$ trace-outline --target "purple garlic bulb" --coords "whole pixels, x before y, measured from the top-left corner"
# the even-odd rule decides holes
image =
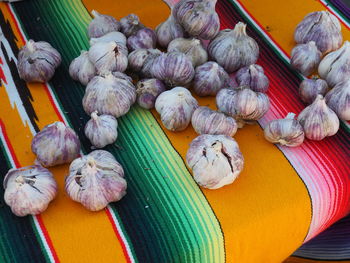
[[[315,77],[311,79],[306,79],[301,82],[299,88],[299,93],[301,98],[304,103],[309,104],[310,104],[316,99],[317,95],[321,94],[323,96],[326,94],[329,89],[326,81]]]
[[[166,90],[166,88],[164,84],[160,80],[156,79],[144,79],[139,81],[136,85],[137,101],[138,105],[145,109],[150,109],[154,108],[156,99],[160,94]]]
[[[94,66],[89,59],[87,51],[83,50],[80,55],[72,61],[69,67],[69,73],[73,80],[80,81],[83,85],[87,85],[90,80],[96,75],[96,71]]]
[[[93,10],[91,12],[94,17],[94,18],[90,23],[88,27],[88,34],[89,38],[98,38],[110,32],[117,31],[119,31],[121,26],[119,22],[114,18],[112,16],[100,14],[97,11]]]
[[[208,62],[200,66],[196,67],[195,72],[194,82],[193,89],[196,94],[200,96],[215,96],[220,89],[230,87],[230,77],[226,71],[219,65],[215,62]]]
[[[137,15],[133,14],[130,14],[124,17],[120,20],[121,28],[122,33],[127,37],[137,33],[137,32],[145,27],[140,21],[139,17]]]
[[[77,158],[80,153],[80,144],[79,139],[75,131],[61,122],[56,122],[46,126],[39,132],[35,135],[32,141],[31,146],[32,151],[37,157],[37,159],[43,166],[48,167],[71,162],[73,159]]]
[[[305,76],[308,76],[314,72],[317,68],[321,60],[322,54],[317,48],[317,47],[314,41],[311,41],[305,44],[300,44],[298,45],[292,50],[291,55],[291,65],[302,74]]]
[[[336,85],[333,89],[329,91],[325,97],[327,105],[334,111],[341,120],[350,121],[350,81],[348,78],[348,80],[340,83]]]
[[[247,86],[254,91],[258,92],[262,92],[264,93],[268,90],[269,84],[269,80],[265,74],[264,75],[264,70],[261,66],[256,64],[252,64],[252,65],[244,67],[237,71],[236,76],[236,80],[239,86]]]
[[[132,71],[137,73],[143,76],[148,78],[152,77],[151,69],[154,61],[157,57],[161,55],[162,53],[160,50],[156,49],[138,49],[131,52],[128,57],[128,61],[129,67]]]
[[[33,40],[29,40],[26,45],[21,48],[18,54],[18,71],[20,78],[27,82],[41,82],[43,83],[48,81],[53,77],[56,68],[60,65],[61,61],[61,57],[58,51],[54,48],[48,43],[43,41],[35,42]]]
[[[133,35],[132,35],[127,39],[127,43],[128,47],[131,51],[138,49],[146,49],[155,48],[157,39],[155,34],[153,30],[149,28],[143,28],[138,31]]]

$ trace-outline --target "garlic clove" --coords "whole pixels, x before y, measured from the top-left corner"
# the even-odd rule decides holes
[[[311,104],[316,98],[319,93],[323,96],[326,94],[329,89],[326,81],[315,77],[311,79],[306,79],[301,82],[299,88],[299,93],[301,98],[303,102],[307,104]]]
[[[166,90],[165,86],[160,80],[156,79],[144,79],[139,81],[136,85],[137,101],[138,105],[145,109],[150,109],[154,108],[156,99],[160,94]]]
[[[129,68],[133,71],[142,75],[146,77],[151,77],[150,69],[153,64],[154,59],[158,57],[158,56],[163,53],[159,50],[157,49],[136,49],[129,54],[128,58],[128,62]]]
[[[252,65],[244,67],[237,71],[235,78],[239,86],[249,86],[253,91],[260,92],[267,92],[269,85],[269,80],[265,74],[264,73],[264,69],[260,66],[256,64],[252,64]]]
[[[117,130],[118,124],[117,119],[110,115],[97,115],[96,111],[91,114],[91,118],[86,124],[84,130],[86,136],[90,141],[95,148],[102,148],[109,144],[111,144],[115,142],[117,138],[118,134]]]
[[[311,41],[305,44],[300,44],[298,45],[292,50],[291,55],[291,65],[302,74],[305,76],[308,76],[316,70],[321,60],[322,54],[317,48],[317,47],[314,41]]]
[[[299,114],[298,119],[304,130],[306,137],[311,140],[321,140],[328,136],[335,135],[339,129],[339,120],[337,116],[327,105],[322,95],[317,95],[316,99],[312,104],[308,106]]]
[[[121,19],[120,21],[121,25],[121,30],[123,34],[127,37],[137,33],[137,32],[145,27],[140,21],[139,17],[137,15],[133,14],[129,14]]]
[[[5,191],[4,196],[5,203],[10,206],[13,213],[18,216],[35,215],[39,214],[45,211],[49,204],[55,197],[57,193],[57,184],[51,172],[47,169],[39,165],[34,165],[15,169],[10,169],[6,175],[3,183]]]
[[[180,131],[186,129],[190,122],[194,110],[198,107],[198,103],[188,90],[182,87],[176,87],[172,89],[164,92],[160,94],[156,100],[155,107],[156,111],[160,114],[162,123],[168,130],[175,131]]]
[[[141,49],[139,48],[146,49],[155,48],[156,46],[156,42],[157,40],[156,35],[152,29],[148,28],[145,28],[138,30],[135,34],[130,36],[127,40],[127,45],[129,49],[129,50],[133,51],[134,50]]]
[[[212,40],[208,46],[208,50],[209,56],[225,69],[228,73],[232,73],[240,68],[256,63],[259,55],[259,49],[258,45],[255,40],[247,35],[246,30],[246,23],[238,22],[233,30],[227,29],[220,31],[218,35]]]
[[[82,204],[86,208],[91,211],[98,211],[104,208],[111,202],[119,201],[126,193],[127,183],[124,178],[124,172],[122,167],[115,159],[113,155],[106,151],[102,150],[95,150],[89,154],[76,159],[71,164],[69,170],[69,174],[66,178],[65,183],[65,188],[67,193],[71,199]]]
[[[350,120],[350,80],[347,80],[347,81],[337,84],[333,89],[328,92],[325,98],[326,100],[327,105],[338,115],[339,119],[343,120],[348,121]]]
[[[69,67],[69,73],[72,78],[77,81],[80,81],[83,85],[87,85],[90,80],[96,75],[96,71],[94,66],[89,59],[87,51],[83,50],[80,55],[72,61]]]
[[[117,43],[125,46],[126,44],[127,39],[126,38],[121,32],[110,32],[98,38],[92,38],[89,40],[90,46],[92,46],[98,42],[115,42]]]
[[[88,34],[89,38],[98,38],[110,32],[117,31],[119,31],[121,26],[119,22],[114,18],[112,16],[100,14],[96,11],[92,9],[92,14],[94,18],[90,23],[88,27]]]
[[[229,136],[233,136],[237,131],[237,124],[235,120],[231,117],[225,115],[225,114],[217,112],[206,107],[198,107],[194,112],[191,119],[191,122],[194,129],[198,134],[207,134],[220,135],[220,134]]]
[[[236,179],[243,169],[244,159],[237,143],[233,138],[225,135],[209,135],[205,134],[199,136],[192,141],[186,155],[186,161],[193,173],[194,179],[200,186],[210,189],[217,189],[232,183]]]
[[[32,151],[37,157],[37,159],[43,166],[48,167],[66,163],[68,163],[78,156],[80,152],[80,144],[79,139],[75,131],[61,122],[55,122],[46,126],[39,132],[35,135],[32,141],[31,146]]]
[[[277,119],[272,121],[268,123],[264,129],[264,135],[267,140],[272,143],[279,144],[291,147],[296,147],[302,144],[304,140],[305,135],[302,127],[298,121],[294,119],[295,115],[294,113],[289,113],[285,119]]]

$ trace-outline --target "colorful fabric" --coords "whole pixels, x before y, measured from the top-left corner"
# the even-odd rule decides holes
[[[128,193],[120,202],[111,204],[104,211],[92,213],[68,198],[64,191],[64,179],[69,165],[50,168],[59,184],[59,195],[42,215],[19,218],[14,216],[3,200],[3,190],[0,191],[0,262],[244,262],[281,262],[305,243],[287,262],[311,262],[300,258],[350,260],[350,256],[344,252],[343,258],[333,258],[330,252],[332,239],[323,238],[333,227],[341,230],[347,218],[312,240],[318,234],[349,213],[350,169],[349,162],[350,148],[350,123],[343,122],[337,135],[318,142],[306,141],[302,146],[295,149],[274,146],[264,139],[262,129],[269,120],[283,117],[289,112],[299,113],[304,108],[298,96],[297,88],[302,78],[289,65],[289,57],[293,44],[293,31],[297,23],[309,12],[328,9],[337,14],[336,8],[323,1],[288,0],[283,2],[271,0],[218,0],[217,7],[223,28],[232,27],[240,20],[248,24],[248,34],[257,40],[260,48],[259,64],[263,66],[271,84],[268,94],[271,100],[271,108],[258,125],[244,127],[235,136],[245,158],[245,167],[238,180],[231,185],[214,191],[198,188],[184,162],[188,144],[197,136],[192,128],[176,133],[169,132],[161,124],[157,113],[134,106],[128,114],[119,119],[119,136],[116,143],[105,148],[123,165],[128,185]],[[118,19],[130,13],[137,13],[145,25],[153,28],[168,17],[169,10],[161,0],[136,1],[50,0],[32,0],[10,4],[0,3],[0,76],[1,80],[0,95],[0,178],[4,176],[9,168],[31,165],[35,158],[30,149],[31,138],[45,125],[60,120],[71,126],[79,134],[84,153],[91,152],[91,146],[83,132],[83,127],[89,118],[83,110],[81,103],[84,87],[70,78],[68,72],[69,63],[84,49],[88,49],[87,26],[91,18],[88,12],[93,9],[112,15]],[[61,52],[63,60],[49,84],[27,84],[19,79],[16,66],[18,49],[30,39],[47,41]],[[339,16],[342,21],[344,39],[350,39],[350,29],[344,14]],[[215,99],[211,98],[198,98],[200,104],[215,108]],[[318,255],[314,240],[319,240],[323,252]],[[346,235],[339,242],[348,239]]]

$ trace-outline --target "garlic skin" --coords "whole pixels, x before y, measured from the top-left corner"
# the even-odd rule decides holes
[[[259,55],[259,49],[258,45],[255,40],[247,35],[246,30],[246,23],[238,22],[233,30],[227,29],[220,31],[218,35],[209,43],[208,50],[209,56],[225,69],[229,74],[243,67],[256,63]]]
[[[92,46],[98,42],[115,42],[117,43],[125,46],[126,44],[127,39],[126,39],[125,35],[120,32],[111,32],[97,38],[92,38],[89,40],[90,46]]]
[[[89,59],[88,52],[84,50],[83,50],[80,55],[72,61],[69,67],[69,73],[73,80],[80,81],[82,85],[87,85],[90,80],[96,75],[96,71],[94,66]]]
[[[142,48],[147,49],[156,47],[156,42],[157,40],[155,32],[152,29],[148,28],[145,28],[138,30],[135,34],[131,35],[127,40],[127,45],[129,49],[131,51]]]
[[[350,73],[350,41],[345,41],[342,47],[339,49],[330,53],[323,58],[319,65],[318,70],[319,75],[321,78],[326,80],[329,86],[332,87],[341,82],[347,80]]]
[[[177,2],[173,9],[173,13],[177,21],[184,29],[190,36],[208,40],[215,37],[219,31],[220,25],[220,21],[218,15],[215,10],[215,7],[217,0],[182,0]]]
[[[110,32],[117,31],[119,31],[121,26],[119,22],[114,18],[112,16],[106,15],[101,14],[94,10],[92,10],[92,14],[94,18],[90,23],[88,27],[88,34],[89,38],[98,38]]]
[[[252,64],[252,65],[244,67],[237,71],[235,78],[239,86],[247,86],[254,91],[259,92],[263,92],[263,93],[267,92],[267,91],[269,87],[269,80],[266,75],[265,76],[264,70],[261,66],[256,64]]]
[[[275,144],[279,143],[281,145],[292,147],[296,147],[302,144],[304,140],[305,136],[303,128],[298,121],[294,119],[295,115],[294,113],[290,113],[283,119],[279,119],[273,120],[269,123],[268,123],[264,129],[264,135],[266,139],[270,142]]]
[[[136,99],[136,92],[133,83],[128,80],[124,78],[116,77],[111,74],[108,74],[103,76],[95,76],[89,83],[86,88],[84,97],[83,98],[83,107],[86,113],[90,115],[92,112],[96,111],[101,114],[111,115],[117,118],[127,113],[132,105]]]
[[[233,117],[237,121],[239,129],[243,127],[245,123],[250,123],[263,117],[268,110],[270,106],[269,98],[266,94],[258,92],[254,92],[247,87],[242,86],[235,90],[231,89],[223,89],[219,91],[216,97],[216,103],[219,110],[220,111],[228,115]]]
[[[327,11],[317,11],[308,14],[297,26],[294,33],[294,38],[297,43],[302,44],[308,43],[310,41],[314,41],[318,49],[323,53],[327,53],[337,49],[341,46],[342,40],[341,27],[340,23],[336,17]]]
[[[71,199],[82,204],[86,208],[91,211],[99,211],[106,207],[109,203],[118,201],[126,194],[127,184],[126,180],[124,178],[124,172],[122,167],[115,159],[113,155],[106,151],[102,150],[95,150],[89,154],[76,159],[71,164],[69,170],[69,174],[66,178],[65,183],[65,188],[67,193]]]
[[[102,115],[98,116],[96,111],[91,114],[91,118],[86,124],[84,130],[86,137],[90,140],[91,144],[97,148],[102,148],[109,144],[111,144],[115,142],[117,138],[118,134],[117,130],[118,124],[117,119],[110,115]]]
[[[95,67],[98,74],[105,74],[109,72],[117,71],[124,72],[128,65],[128,51],[125,46],[115,42],[96,42],[90,49],[88,53],[90,61],[92,62]]]
[[[304,76],[308,76],[314,72],[315,72],[320,62],[322,57],[322,53],[318,50],[316,45],[314,41],[311,41],[305,44],[300,44],[298,45],[294,48],[293,49],[291,53],[291,65]]]
[[[171,87],[178,86],[184,86],[190,83],[194,76],[195,72],[191,61],[187,58],[185,54],[178,52],[171,52],[167,53],[164,53],[157,57],[153,62],[151,72],[152,76],[163,81],[166,85]]]
[[[322,96],[326,96],[325,95],[329,89],[326,81],[316,77],[311,79],[306,79],[301,82],[299,88],[299,93],[302,101],[307,104],[310,104],[316,99],[317,95],[321,94]]]
[[[191,142],[190,147],[186,155],[186,161],[193,173],[194,179],[200,186],[210,189],[217,189],[232,183],[236,179],[243,169],[244,163],[244,159],[237,143],[233,138],[225,135],[209,135],[205,134],[197,137]]]
[[[121,32],[127,37],[137,33],[137,32],[145,27],[140,21],[139,17],[136,15],[134,14],[130,14],[120,19],[121,28]]]
[[[31,149],[33,153],[37,156],[37,159],[43,166],[48,167],[71,162],[74,159],[79,155],[80,151],[80,144],[79,139],[75,131],[61,122],[55,122],[46,126],[39,132],[35,135],[32,141],[31,145]]]
[[[128,57],[128,62],[129,68],[133,71],[142,75],[143,76],[148,77],[152,77],[151,70],[151,68],[155,59],[163,53],[160,50],[156,49],[138,49],[131,52]]]
[[[333,89],[328,92],[325,98],[326,100],[327,105],[338,115],[339,119],[343,120],[348,121],[350,120],[350,80],[347,80],[347,81],[337,84]]]
[[[150,109],[154,108],[156,99],[160,94],[166,90],[165,86],[160,80],[156,79],[144,79],[139,81],[136,85],[137,101],[138,105],[145,109]]]
[[[173,52],[175,51],[183,53],[190,59],[193,65],[193,67],[196,67],[203,64],[203,63],[207,62],[208,58],[208,56],[207,52],[203,47],[200,40],[194,38],[192,39],[178,38],[173,40],[169,43],[167,50],[169,52]]]
[[[4,195],[4,200],[7,205],[11,207],[12,212],[16,215],[22,217],[28,215],[36,215],[45,211],[50,203],[55,197],[57,193],[57,184],[51,172],[47,169],[39,165],[34,165],[15,169],[10,169],[5,176],[3,184],[5,190]]]
[[[225,88],[230,86],[230,78],[228,74],[220,65],[215,62],[207,62],[202,65],[195,68],[195,73],[193,89],[196,94],[200,96],[215,96],[220,89]]]
[[[181,131],[185,129],[189,125],[193,113],[198,106],[198,103],[195,98],[191,95],[190,91],[182,87],[176,87],[172,89],[164,92],[160,94],[156,100],[155,107],[156,111],[160,114],[162,123],[168,130],[175,131]]]
[[[316,140],[318,141],[324,139],[325,137],[335,135],[339,129],[339,120],[335,112],[328,107],[322,95],[317,95],[316,99],[312,104],[308,106],[299,114],[298,119],[304,130],[306,137],[311,140]]]
[[[237,124],[235,120],[231,117],[225,115],[225,114],[217,112],[206,107],[198,107],[194,112],[191,119],[191,122],[194,129],[198,134],[203,134],[222,135],[233,136],[237,131]]]
[[[39,82],[44,83],[50,80],[53,76],[56,68],[60,65],[61,61],[61,56],[58,51],[54,48],[48,43],[43,41],[34,42],[33,40],[29,40],[26,45],[21,48],[18,54],[18,62],[17,66],[19,75],[20,78],[27,82]]]

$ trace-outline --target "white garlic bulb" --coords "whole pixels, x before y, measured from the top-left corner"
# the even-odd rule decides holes
[[[318,95],[313,103],[307,107],[299,114],[298,119],[304,130],[306,137],[311,140],[321,140],[328,136],[335,135],[339,129],[339,120],[336,114],[327,105],[322,95]]]
[[[100,14],[96,11],[92,9],[92,14],[94,18],[90,23],[88,27],[88,36],[91,38],[97,38],[107,34],[107,33],[115,31],[119,31],[120,27],[121,27],[119,22],[114,18],[112,16]]]
[[[94,65],[98,74],[105,74],[109,72],[117,71],[124,72],[128,65],[128,52],[127,47],[123,45],[115,42],[96,42],[90,49],[88,53],[90,60]]]
[[[305,135],[302,127],[298,121],[294,119],[295,115],[294,113],[290,113],[283,119],[277,119],[272,121],[268,123],[264,129],[264,135],[267,140],[272,143],[279,143],[279,144],[291,147],[296,147],[302,144],[304,140]]]
[[[322,54],[317,48],[317,47],[314,41],[311,41],[305,44],[300,44],[298,45],[294,48],[293,49],[291,53],[291,65],[302,74],[305,76],[308,76],[314,72],[317,68],[321,60]]]
[[[350,74],[350,41],[345,41],[342,47],[339,49],[330,53],[323,58],[319,65],[318,70],[319,76],[327,81],[328,85],[332,87],[339,83],[348,79]]]
[[[87,85],[90,80],[96,75],[96,71],[94,66],[89,59],[87,51],[83,50],[80,55],[72,61],[69,67],[69,73],[73,80],[80,81],[83,85]]]
[[[17,66],[19,75],[20,78],[27,82],[41,82],[43,83],[49,81],[53,77],[56,68],[60,65],[61,61],[61,57],[58,51],[54,48],[48,43],[43,41],[34,42],[33,40],[29,40],[26,45],[21,48],[18,54],[18,62]]]
[[[155,49],[136,49],[129,54],[128,59],[128,65],[131,70],[145,77],[152,77],[151,70],[153,63],[156,58],[162,54],[161,50]]]
[[[313,79],[304,79],[300,84],[299,89],[299,93],[301,98],[304,103],[309,104],[310,104],[316,99],[317,95],[321,94],[324,97],[328,90],[329,89],[326,81],[318,78],[316,77],[311,78]]]
[[[34,165],[16,169],[10,169],[5,176],[3,184],[5,189],[4,196],[5,203],[10,206],[13,213],[18,216],[35,215],[39,214],[45,211],[49,204],[55,197],[57,193],[57,184],[51,172],[47,169],[39,165]]]
[[[130,14],[120,19],[121,29],[122,33],[127,37],[128,37],[136,33],[145,27],[140,21],[139,17],[137,15],[133,14]]]
[[[79,139],[75,131],[61,122],[56,122],[46,126],[39,132],[35,135],[32,141],[31,146],[32,152],[37,155],[37,159],[43,166],[48,167],[60,164],[68,163],[77,157],[80,153],[80,144]]]
[[[143,79],[138,82],[136,86],[137,100],[138,105],[145,109],[151,109],[155,106],[155,102],[157,98],[160,94],[166,90],[165,86],[160,80],[156,79]]]
[[[191,119],[191,122],[194,129],[198,134],[205,134],[222,135],[233,136],[237,131],[237,124],[235,120],[231,117],[225,115],[225,114],[217,112],[206,107],[198,107],[194,112]]]
[[[189,149],[186,155],[186,162],[193,172],[194,180],[201,186],[210,189],[217,189],[232,183],[236,179],[243,169],[244,159],[238,145],[234,139],[225,135],[209,135],[205,134],[199,136],[192,141]]]
[[[269,80],[265,74],[264,69],[260,66],[256,64],[252,64],[252,65],[244,67],[237,71],[235,78],[239,86],[247,86],[254,91],[259,92],[267,92],[269,85]]]
[[[202,45],[200,40],[194,38],[192,39],[178,38],[171,41],[168,46],[167,49],[168,52],[173,52],[175,51],[183,53],[190,59],[194,67],[196,67],[203,64],[204,63],[208,60],[208,56],[207,52]]]
[[[136,91],[133,83],[126,78],[116,77],[111,74],[108,74],[104,76],[95,76],[89,83],[86,88],[84,97],[83,98],[83,106],[86,113],[90,115],[92,112],[96,111],[102,114],[111,115],[117,118],[127,113],[132,105],[136,99]]]
[[[91,118],[86,124],[84,130],[86,137],[91,141],[92,145],[98,148],[102,148],[109,144],[111,144],[115,142],[117,138],[118,134],[117,130],[118,124],[117,119],[110,115],[102,115],[98,116],[96,111],[91,114]]]
[[[156,100],[155,107],[156,111],[160,114],[162,123],[168,130],[175,131],[180,131],[185,129],[189,124],[194,110],[198,107],[198,103],[195,98],[191,95],[190,91],[182,87],[176,87],[168,91],[161,93]]]
[[[238,22],[233,30],[227,29],[220,31],[218,35],[209,43],[208,50],[209,56],[225,69],[228,73],[232,73],[240,68],[256,63],[259,55],[259,49],[258,45],[255,40],[247,35],[246,30],[246,23]]]
[[[125,35],[120,32],[110,32],[98,38],[92,38],[89,40],[90,46],[92,46],[98,42],[115,42],[117,43],[125,46],[126,44],[127,39],[126,39]]]
[[[339,118],[343,120],[348,121],[350,120],[350,78],[346,81],[338,84],[331,90],[327,93],[325,97],[327,105],[337,114]]]
[[[111,202],[119,201],[126,193],[127,184],[124,178],[124,172],[122,167],[115,159],[113,155],[106,151],[102,150],[95,150],[89,154],[74,160],[71,164],[69,170],[69,174],[66,178],[65,183],[65,189],[70,198],[77,202],[80,202],[83,206],[92,211],[98,211],[104,208]]]

